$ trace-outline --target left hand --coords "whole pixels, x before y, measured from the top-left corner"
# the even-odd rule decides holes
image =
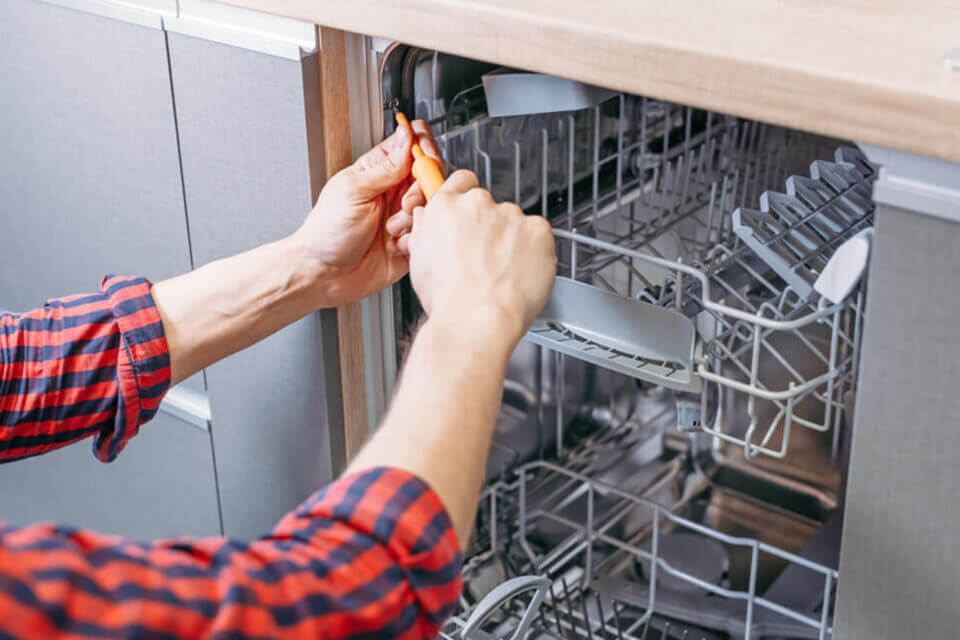
[[[422,191],[409,174],[412,166],[411,143],[407,130],[401,126],[388,138],[331,178],[324,187],[314,208],[294,237],[304,249],[307,257],[316,267],[316,271],[324,283],[323,306],[335,306],[371,295],[393,284],[407,273],[409,266],[407,254],[397,248],[397,240],[411,230],[413,209],[426,203]],[[420,120],[410,123],[424,153],[439,159],[439,152],[428,124]]]

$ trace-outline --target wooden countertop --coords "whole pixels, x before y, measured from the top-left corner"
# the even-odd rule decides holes
[[[960,70],[945,70],[942,58],[960,45],[960,0],[265,0],[226,0],[227,3],[511,66],[553,74],[627,91],[960,162]]]

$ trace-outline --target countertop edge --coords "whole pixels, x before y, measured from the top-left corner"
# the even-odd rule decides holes
[[[960,163],[960,93],[931,94],[868,82],[836,73],[820,72],[747,60],[722,53],[690,50],[620,34],[598,33],[588,25],[572,26],[569,21],[466,3],[396,1],[372,10],[326,0],[224,0],[229,4],[469,57],[566,77],[616,89],[861,142],[866,142]],[[464,10],[477,17],[468,36],[454,26],[462,23]],[[456,4],[456,15],[439,14],[436,9]],[[498,24],[498,30],[484,29],[484,21]],[[423,15],[423,20],[411,20],[411,14]]]

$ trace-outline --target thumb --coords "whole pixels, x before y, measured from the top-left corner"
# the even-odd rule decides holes
[[[356,195],[364,199],[375,197],[404,180],[410,173],[412,162],[410,135],[406,127],[399,127],[392,135],[363,155],[352,165],[351,170],[353,174],[355,187],[359,191]]]

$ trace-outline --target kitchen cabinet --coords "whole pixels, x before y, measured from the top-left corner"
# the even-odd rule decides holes
[[[105,272],[146,276],[157,281],[191,269],[188,230],[184,213],[173,103],[170,94],[164,33],[159,30],[42,3],[18,0],[0,5],[0,82],[3,88],[0,110],[3,126],[3,142],[0,160],[0,207],[3,213],[5,266],[0,275],[0,301],[5,309],[26,310],[40,305],[46,298],[96,290]]]
[[[178,33],[169,33],[169,49],[184,174],[184,188],[195,262],[198,266],[272,241],[296,230],[308,211],[318,190],[317,162],[311,163],[312,114],[307,106],[315,100],[319,78],[316,54],[288,59]],[[336,451],[340,419],[335,315],[329,310],[308,317],[249,348],[210,367],[207,372],[224,531],[247,539],[265,533],[268,527],[333,477],[335,467],[342,467],[342,454]]]
[[[845,381],[858,379],[856,395],[829,391],[834,420],[824,422],[825,438],[795,427],[795,449],[772,461],[740,452],[706,437],[669,434],[638,441],[640,430],[613,444],[638,455],[647,466],[627,477],[579,478],[571,466],[550,469],[556,488],[569,487],[569,501],[542,511],[562,518],[540,540],[526,537],[534,523],[515,516],[506,529],[485,531],[494,545],[508,536],[527,544],[512,560],[553,562],[585,552],[588,563],[565,575],[588,618],[616,599],[630,624],[646,619],[650,564],[641,560],[677,530],[664,529],[634,555],[627,585],[589,574],[597,554],[611,551],[569,522],[586,523],[622,489],[662,463],[695,485],[697,466],[707,459],[719,469],[683,513],[697,512],[704,529],[681,525],[709,542],[697,551],[724,546],[729,563],[716,572],[713,597],[699,591],[698,628],[735,637],[949,637],[960,624],[955,604],[960,568],[960,512],[949,507],[960,486],[953,378],[957,287],[952,277],[960,264],[960,72],[957,6],[931,1],[866,8],[854,0],[815,5],[736,0],[726,3],[617,1],[602,3],[488,0],[461,4],[427,0],[331,2],[327,0],[229,0],[224,4],[188,1],[162,15],[182,168],[183,212],[196,265],[292,230],[326,177],[388,130],[393,98],[430,116],[441,95],[405,103],[398,88],[444,53],[559,76],[629,93],[613,112],[622,117],[628,100],[669,128],[709,110],[707,139],[721,122],[735,139],[752,146],[759,132],[776,132],[800,165],[769,171],[756,193],[716,186],[723,216],[734,212],[723,194],[734,191],[740,207],[755,208],[763,190],[783,191],[782,177],[809,174],[811,158],[846,166],[855,161],[806,151],[830,136],[859,147],[868,159],[874,234],[865,310],[850,301],[843,339],[856,351],[843,366]],[[356,308],[311,318],[208,370],[214,448],[226,532],[251,536],[310,486],[331,477],[385,408],[398,366],[398,346],[413,314],[409,290],[402,287],[364,302],[360,328]],[[617,417],[622,397],[610,393],[608,406],[588,405],[589,391],[623,379],[570,349],[557,356],[555,341],[527,342],[514,358],[498,432],[537,434],[539,451],[577,451],[576,428]],[[666,195],[664,174],[684,175],[665,141],[646,140],[633,178]],[[481,513],[537,499],[534,481],[549,464],[535,459],[528,475],[487,488]],[[666,481],[648,494],[627,496],[635,528],[677,526],[677,514],[659,505],[672,496]],[[683,404],[647,382],[612,388],[664,410],[676,428]],[[849,464],[809,464],[802,455],[842,430],[831,451]],[[499,126],[468,105],[463,125]],[[660,601],[659,614],[675,620],[685,599]],[[300,23],[322,25],[315,53]],[[493,458],[509,468],[514,442],[496,448]],[[569,527],[568,547],[548,547],[563,526]],[[663,291],[640,287],[628,297],[664,298]],[[599,131],[612,112],[598,109],[589,113]],[[614,147],[618,170],[637,160]],[[812,352],[830,342],[810,327]],[[497,175],[521,175],[510,156]],[[486,582],[501,582],[507,570],[493,568]],[[538,146],[516,148],[536,163]],[[546,620],[553,623],[557,599],[548,599]],[[601,532],[622,543],[623,527]],[[572,227],[558,230],[558,242],[569,242]],[[540,198],[544,215],[560,200]],[[265,13],[229,13],[226,4]],[[817,323],[835,329],[841,324],[822,315]],[[690,570],[704,579],[709,560]],[[696,148],[688,128],[678,139]],[[732,601],[718,621],[714,607]],[[579,461],[589,469],[601,454]],[[493,169],[481,177],[495,187]],[[571,131],[585,125],[571,116]],[[728,416],[744,408],[731,402]],[[477,159],[490,151],[475,145]],[[308,453],[322,459],[311,468]]]
[[[177,138],[163,30],[33,1],[14,0],[0,4],[0,202],[5,265],[0,274],[0,308],[22,312],[40,306],[47,298],[96,290],[105,273],[145,276],[157,281],[191,269],[191,258],[181,182]],[[161,413],[130,445],[115,464],[104,465],[94,459],[88,440],[56,453],[0,468],[0,518],[22,523],[54,519],[140,537],[187,533],[212,535],[221,532],[209,433],[174,418]],[[187,381],[172,396],[204,394],[202,374]]]
[[[103,464],[92,456],[90,441],[85,441],[36,457],[0,466],[0,509],[3,521],[23,525],[45,522],[55,522],[77,527],[90,528],[100,533],[130,536],[139,540],[186,535],[199,536],[221,535],[221,528],[209,432],[164,413],[159,413],[129,444],[113,463]]]
[[[320,65],[314,25],[268,18],[251,31],[250,15],[231,8],[225,18],[211,2],[46,2],[11,0],[0,5],[0,117],[5,125],[0,153],[0,218],[4,222],[7,266],[0,275],[0,303],[4,309],[27,310],[56,295],[95,290],[105,272],[143,275],[157,281],[281,237],[295,229],[310,210],[329,166],[320,143]],[[169,391],[160,412],[113,465],[95,464],[87,443],[2,469],[0,516],[17,522],[57,518],[118,533],[147,538],[178,533],[227,534],[249,539],[268,532],[278,519],[344,467],[336,313],[329,311],[311,316]],[[64,483],[75,490],[56,491]]]

